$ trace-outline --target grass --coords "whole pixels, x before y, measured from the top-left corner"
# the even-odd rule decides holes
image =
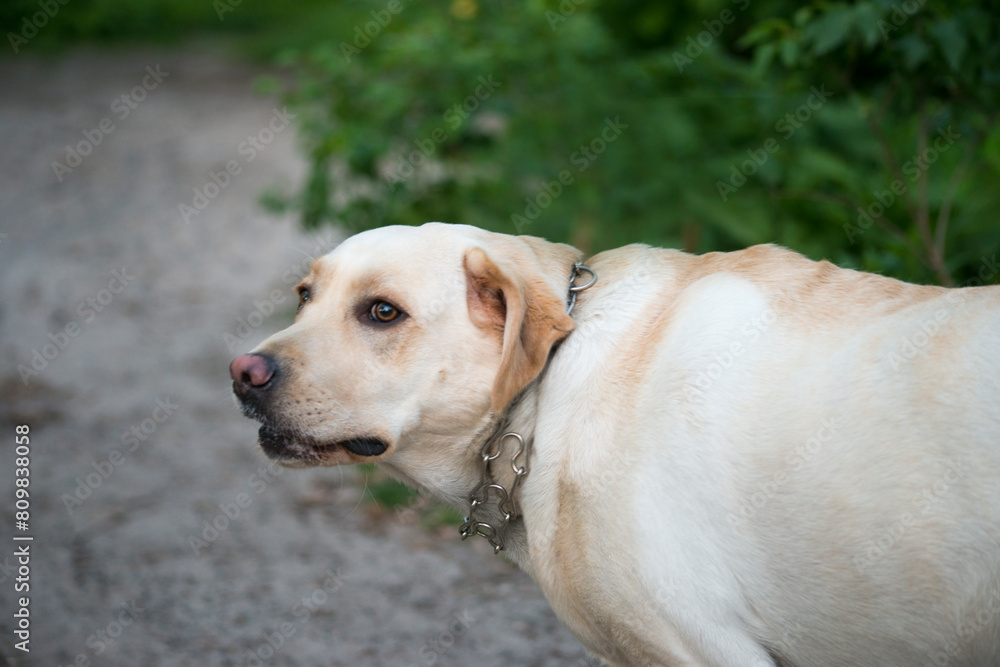
[[[358,466],[364,477],[368,496],[377,506],[401,517],[411,512],[415,512],[422,526],[431,530],[443,527],[456,526],[462,523],[464,517],[458,510],[421,495],[418,491],[412,489],[390,478],[379,470],[372,464],[362,464]]]

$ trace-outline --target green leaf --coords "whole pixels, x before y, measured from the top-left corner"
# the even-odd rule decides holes
[[[745,35],[738,40],[737,45],[742,48],[745,48],[766,42],[789,30],[788,22],[783,19],[774,18],[761,21],[750,28]]]
[[[1000,174],[1000,126],[995,126],[987,135],[984,141],[982,153],[986,160],[992,166],[996,173]]]
[[[848,37],[855,20],[854,14],[847,5],[838,4],[833,6],[826,13],[808,25],[805,30],[805,37],[807,41],[812,43],[813,52],[817,55],[822,55],[841,45]]]
[[[768,69],[773,61],[776,51],[776,47],[775,43],[767,43],[758,48],[754,54],[753,73],[759,77],[763,75]]]
[[[785,67],[792,68],[798,63],[800,52],[800,47],[798,42],[792,39],[786,38],[780,42],[780,55],[782,63]]]
[[[965,31],[973,37],[979,46],[989,46],[991,42],[991,27],[993,24],[992,17],[990,13],[977,9],[973,9],[962,13],[963,19],[963,24]]]
[[[929,30],[930,34],[936,39],[949,66],[954,71],[958,71],[968,44],[967,39],[958,23],[954,18],[946,21],[939,21],[930,25]]]
[[[686,202],[694,213],[706,224],[721,230],[732,237],[741,244],[749,246],[769,240],[767,219],[762,216],[748,215],[747,209],[741,209],[733,205],[732,199],[728,204],[716,198],[710,199],[692,191],[688,191],[685,195]],[[740,194],[746,195],[750,193],[735,193],[734,197]]]
[[[815,179],[814,183],[824,180],[834,181],[849,190],[853,186],[857,185],[856,169],[833,153],[816,147],[806,147],[800,152],[794,168],[799,169],[804,172],[812,174]]]
[[[914,70],[920,65],[928,59],[932,51],[931,47],[926,41],[914,34],[910,34],[895,41],[896,49],[900,52],[903,57],[905,66],[910,71]]]
[[[873,2],[862,2],[857,5],[854,10],[855,14],[855,24],[860,31],[864,39],[865,47],[870,49],[880,42],[882,36],[878,24],[881,17],[881,11]]]
[[[797,9],[793,16],[793,23],[796,27],[800,28],[806,25],[812,18],[814,11],[812,7],[807,6]]]

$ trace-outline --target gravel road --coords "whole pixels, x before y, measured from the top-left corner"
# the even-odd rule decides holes
[[[0,546],[0,661],[13,665],[466,665],[583,666],[586,656],[529,579],[477,541],[460,542],[454,528],[427,530],[410,513],[398,516],[364,501],[363,476],[353,468],[294,471],[271,468],[254,446],[256,429],[232,404],[227,362],[291,320],[294,286],[312,255],[328,252],[341,238],[333,229],[306,236],[293,221],[263,213],[257,201],[263,189],[296,185],[305,172],[283,109],[249,91],[258,71],[207,52],[76,52],[48,60],[21,55],[0,60],[0,360],[0,427],[2,434]],[[14,542],[14,424],[30,425],[30,522],[31,542]],[[16,548],[30,543],[30,654],[14,648]]]

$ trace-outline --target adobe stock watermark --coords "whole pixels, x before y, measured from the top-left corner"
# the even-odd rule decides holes
[[[779,491],[795,472],[799,471],[820,452],[824,445],[832,440],[838,424],[834,418],[828,417],[821,420],[819,428],[803,443],[799,445],[785,457],[784,465],[768,478],[756,484],[756,490],[747,497],[740,500],[737,508],[738,514],[727,513],[727,522],[733,526],[741,526],[754,517]]]
[[[887,359],[893,371],[897,371],[925,351],[950,319],[954,309],[964,304],[966,300],[962,292],[957,289],[952,289],[947,292],[945,299],[949,307],[936,310],[933,314],[929,314],[911,328],[910,332],[901,336],[897,345],[894,346]],[[966,281],[959,287],[966,287],[983,285],[996,276],[1000,270],[995,253],[990,257],[983,256],[977,276]]]
[[[266,630],[262,632],[263,641],[256,647],[247,651],[245,657],[239,664],[245,667],[262,667],[268,661],[303,627],[308,623],[314,613],[327,603],[330,598],[343,588],[350,579],[337,568],[335,572],[330,569],[325,570],[325,577],[320,585],[309,594],[304,596],[290,608],[290,612],[295,621],[283,621],[270,632]]]
[[[936,335],[941,331],[942,327],[950,318],[950,311],[946,309],[939,309],[934,314],[923,319],[918,328],[909,335],[902,336],[898,345],[889,353],[888,361],[893,371],[898,371],[903,365],[912,360],[919,354],[926,349]]]
[[[80,319],[67,322],[61,329],[47,333],[48,341],[39,348],[31,348],[31,358],[27,364],[18,364],[17,370],[25,386],[29,385],[31,378],[38,376],[67,349],[71,341],[77,337],[113,302],[117,295],[121,294],[136,277],[130,274],[128,267],[123,266],[120,270],[116,269],[111,271],[111,277],[106,286],[78,303],[75,311]]]
[[[906,0],[905,2],[893,4],[888,16],[890,20],[880,18],[877,25],[884,41],[888,41],[891,35],[898,30],[915,14],[923,7],[927,0]]]
[[[405,7],[403,0],[389,0],[384,9],[370,11],[371,20],[366,22],[363,27],[359,25],[354,26],[352,43],[341,41],[339,48],[347,63],[351,62],[352,56],[358,55],[375,40],[392,21],[394,17],[401,13]]]
[[[121,607],[111,620],[86,638],[85,644],[95,658],[102,656],[112,647],[116,644],[128,628],[138,621],[145,608],[138,606],[136,599],[121,603]],[[91,667],[92,661],[90,654],[84,650],[76,654],[72,662],[65,667]]]
[[[589,491],[594,493],[595,497],[600,497],[609,488],[620,486],[622,479],[628,475],[634,468],[634,462],[630,457],[622,456],[610,456],[605,459],[588,480]],[[558,534],[549,530],[536,537],[532,536],[532,548],[538,548],[539,553],[546,553],[551,547],[552,541]],[[570,340],[574,339],[571,335]]]
[[[641,626],[650,619],[662,616],[664,610],[673,610],[687,606],[691,601],[700,598],[698,584],[687,576],[671,574],[667,576],[657,576],[651,580],[647,579],[646,596],[633,597],[625,604],[620,606],[617,611],[621,627],[630,627]],[[589,656],[574,663],[575,667],[605,667],[608,663]],[[775,667],[775,662],[761,658],[751,662],[747,660],[742,661],[739,667]],[[615,643],[603,638],[599,639],[598,649],[609,654],[618,652]]]
[[[414,140],[415,149],[398,157],[395,164],[388,170],[384,177],[391,191],[395,190],[396,186],[402,184],[414,174],[416,170],[436,153],[438,145],[442,144],[449,138],[449,132],[439,125],[433,129],[426,138]],[[473,92],[444,112],[442,119],[451,131],[457,130],[503,83],[493,80],[493,74],[477,77],[478,84]]]
[[[961,656],[970,642],[982,632],[993,625],[1000,612],[1000,587],[994,587],[990,598],[983,607],[968,612],[955,628],[954,637],[946,642],[942,649],[928,654],[929,662],[925,663],[925,667],[946,667]]]
[[[169,397],[158,398],[148,417],[133,425],[122,433],[120,440],[122,449],[114,449],[104,458],[92,460],[91,465],[95,471],[75,478],[77,485],[72,494],[64,493],[61,499],[68,514],[72,515],[75,509],[83,505],[124,463],[128,454],[134,453],[138,448],[149,440],[161,424],[171,417],[180,406]]]
[[[66,154],[63,162],[53,161],[51,165],[58,182],[62,183],[65,176],[83,163],[84,159],[93,153],[94,149],[102,143],[105,138],[117,129],[113,117],[104,117],[94,128],[82,130],[83,139],[72,145],[65,145]],[[170,73],[161,70],[159,63],[155,66],[146,66],[145,70],[146,74],[138,85],[134,86],[131,90],[115,98],[110,104],[109,109],[122,122],[147,98],[148,94],[157,88]]]
[[[263,493],[274,480],[284,472],[284,468],[272,460],[267,466],[262,466],[247,478],[246,484],[254,493],[253,497],[246,491],[241,491],[235,494],[230,501],[224,501],[218,504],[220,512],[209,519],[202,521],[200,536],[193,533],[188,536],[188,543],[196,557],[208,550],[241,514],[243,510],[251,506],[254,498]]]
[[[614,119],[607,117],[603,127],[596,137],[583,144],[569,156],[569,164],[558,172],[557,177],[551,181],[545,181],[534,196],[524,197],[526,205],[522,213],[512,213],[511,220],[517,233],[520,234],[529,226],[563,193],[564,189],[574,183],[576,176],[586,171],[630,125],[621,121],[618,115]],[[576,174],[570,169],[570,165],[574,166]]]
[[[314,259],[333,250],[338,244],[333,235],[328,233],[325,237],[315,239],[311,254],[305,252],[303,259],[294,263],[280,276],[285,288],[272,290],[262,299],[253,299],[252,308],[245,316],[237,317],[235,327],[230,331],[222,333],[222,339],[230,353],[234,353],[249,342],[257,330],[264,325],[277,310],[277,306],[288,300],[287,291],[309,273],[311,264]]]
[[[278,305],[285,302],[288,298],[283,290],[273,289],[265,300],[255,299],[253,303],[253,308],[245,317],[239,317],[233,333],[225,332],[222,337],[230,353],[235,353],[237,349],[249,340],[257,329],[261,327],[268,318],[273,315]]]
[[[858,217],[856,224],[844,223],[843,229],[852,245],[857,238],[867,232],[877,220],[884,216],[898,198],[902,198],[909,191],[909,184],[914,183],[939,159],[941,155],[949,150],[961,136],[950,125],[946,128],[939,129],[932,145],[927,147],[922,153],[915,154],[902,165],[901,171],[908,179],[909,183],[901,179],[894,180],[886,190],[873,191],[874,200],[866,207],[861,205],[857,209]]]
[[[685,598],[692,593],[691,581],[672,573],[665,575],[648,572],[643,578],[647,579],[644,595],[631,599],[619,608],[618,612],[622,627],[630,627],[644,624],[647,619],[658,617],[666,610],[681,608],[685,605]],[[613,654],[617,650],[613,642],[605,642],[610,638],[604,637],[599,647],[607,646],[606,652]],[[606,665],[600,661],[593,662],[589,660],[579,660],[575,665]]]
[[[759,148],[747,150],[748,159],[731,166],[728,181],[718,180],[716,184],[717,190],[723,202],[728,201],[729,196],[737,192],[769,159],[775,153],[781,148],[780,142],[773,136],[766,139]],[[775,123],[775,130],[780,133],[784,140],[788,140],[806,123],[824,106],[833,93],[826,90],[824,83],[818,89],[815,85],[810,87],[811,94],[807,97],[804,103],[791,112],[787,113]]]
[[[997,254],[993,253],[990,257],[985,256],[981,257],[981,264],[976,276],[965,281],[958,287],[972,287],[985,285],[995,278],[1000,271],[1000,264],[997,259]],[[948,300],[953,302],[964,303],[964,298],[952,290],[949,294]]]
[[[942,475],[930,485],[921,490],[912,500],[915,510],[905,512],[874,539],[869,539],[863,544],[862,549],[851,560],[860,574],[883,558],[889,550],[903,539],[908,530],[920,524],[934,511],[941,501],[966,473],[966,461],[948,458]]]
[[[722,33],[726,26],[735,22],[737,15],[731,8],[725,8],[720,12],[718,17],[711,20],[704,20],[705,31],[700,32],[695,36],[689,36],[686,41],[687,45],[683,52],[675,51],[672,55],[673,61],[679,73],[683,73],[685,67],[693,63]],[[739,12],[745,11],[750,4],[750,0],[731,0]]]
[[[271,117],[267,124],[255,133],[250,135],[236,147],[236,152],[242,159],[229,159],[220,170],[209,170],[209,178],[200,188],[195,186],[190,206],[185,202],[179,203],[179,212],[187,224],[202,213],[219,194],[230,185],[234,177],[242,173],[245,166],[253,162],[267,147],[274,140],[275,136],[285,130],[296,116],[284,107],[280,110],[273,107]]]
[[[732,341],[726,349],[716,354],[706,367],[699,372],[693,383],[689,382],[684,384],[684,394],[689,401],[704,401],[711,386],[732,369],[738,359],[756,344],[777,319],[777,314],[770,308],[764,308],[757,314],[745,321],[739,328],[740,338]]]
[[[475,617],[466,608],[459,612],[454,612],[446,628],[432,638],[424,642],[418,652],[421,659],[421,663],[410,663],[407,667],[416,667],[420,664],[428,666],[435,664],[440,658],[451,650],[458,639],[465,635],[476,621]]]
[[[630,266],[628,274],[603,287],[602,294],[613,301],[619,300],[624,301],[635,292],[645,288],[656,274],[660,272],[662,266],[653,254],[643,252],[642,259]],[[560,355],[564,358],[574,358],[583,353],[583,351],[592,341],[580,335],[576,334],[568,337],[560,345]],[[578,299],[584,301],[587,297],[588,291],[584,291],[579,294]]]
[[[0,566],[0,585],[10,580],[15,580],[15,577],[18,573],[18,563],[11,560],[11,556],[8,552]]]
[[[235,11],[236,8],[242,4],[243,0],[213,0],[212,5],[216,12],[218,18],[220,22],[224,22],[226,14]]]
[[[574,14],[578,7],[584,4],[588,0],[561,0],[557,8],[558,12],[548,9],[545,11],[545,17],[552,31],[554,31],[573,14]]]
[[[69,0],[38,0],[39,11],[23,17],[19,33],[7,32],[7,38],[15,54],[19,53],[21,46],[25,45],[32,39],[57,15],[61,7],[68,4]]]

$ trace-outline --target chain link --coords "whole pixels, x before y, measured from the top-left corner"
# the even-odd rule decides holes
[[[571,314],[576,304],[578,293],[592,286],[597,280],[596,272],[581,263],[578,262],[573,265],[569,281],[569,291],[567,299],[567,314]],[[589,273],[591,277],[589,281],[583,285],[579,286],[575,284],[577,276],[582,272]]]
[[[530,444],[517,432],[507,432],[498,439],[489,439],[483,444],[480,454],[482,465],[480,482],[469,495],[470,510],[459,531],[463,540],[472,535],[478,535],[488,540],[496,554],[504,549],[506,530],[512,520],[516,519],[519,514],[516,499],[516,492],[522,480],[528,473],[530,457]],[[518,441],[518,448],[509,461],[515,476],[509,490],[492,480],[490,472],[490,463],[498,459],[502,454],[504,440],[512,437]],[[575,306],[578,293],[592,286],[597,280],[596,272],[578,262],[573,265],[569,281],[569,289],[567,301],[567,314],[570,314]],[[487,501],[491,491],[498,495],[498,508],[503,517],[498,526],[475,517]],[[582,271],[591,275],[590,281],[577,287],[576,280]],[[491,450],[495,442],[496,452]],[[518,463],[523,455],[523,463]]]
[[[505,547],[504,537],[508,524],[518,516],[514,494],[522,478],[528,474],[528,459],[530,455],[528,445],[520,434],[509,431],[496,441],[498,451],[490,452],[493,441],[487,441],[481,450],[482,472],[480,483],[470,495],[470,512],[460,529],[460,534],[463,540],[472,535],[478,535],[487,539],[494,549],[494,553],[498,553]],[[502,454],[504,441],[510,437],[515,438],[520,445],[510,460],[515,476],[509,491],[501,485],[490,481],[489,464]],[[498,503],[503,518],[498,527],[487,522],[476,519],[477,510],[486,502],[492,490],[499,496]],[[519,466],[517,461],[524,453],[524,464]]]

